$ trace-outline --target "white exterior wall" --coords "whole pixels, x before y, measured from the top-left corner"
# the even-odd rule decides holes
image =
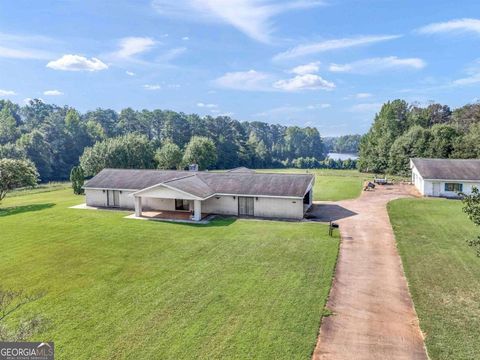
[[[444,197],[458,197],[458,193],[455,192],[445,191],[445,184],[448,183],[458,183],[463,185],[463,190],[462,192],[468,195],[472,193],[472,189],[474,186],[480,189],[480,181],[478,182],[472,182],[458,181],[452,180],[450,181],[438,181],[436,182],[440,184],[440,192],[439,196]],[[435,181],[427,181],[432,184],[432,188],[433,186],[433,182]]]
[[[145,199],[147,197],[167,199],[181,199],[192,200],[199,199],[191,195],[162,186],[158,186],[158,187],[147,190],[140,193],[138,195]]]
[[[214,196],[202,202],[202,211],[205,213],[219,214],[228,215],[238,215],[238,196]]]
[[[107,207],[107,190],[85,189],[86,201],[86,206],[103,207]],[[131,194],[135,191],[130,191],[120,190],[119,197],[119,207],[127,209],[134,209],[134,200]]]
[[[298,219],[302,219],[304,214],[303,199],[294,199],[276,198],[272,198],[258,197],[258,200],[254,200],[254,216],[262,217],[285,218]]]
[[[422,195],[427,196],[452,197],[458,197],[458,194],[455,192],[445,191],[445,183],[457,183],[463,185],[463,193],[467,194],[471,194],[472,190],[474,186],[480,189],[480,182],[469,182],[454,180],[450,180],[446,181],[442,180],[423,180],[422,178],[420,186],[415,185]],[[438,187],[438,194],[434,194],[434,187]]]
[[[86,200],[86,204],[87,206],[100,207],[106,207],[107,205],[107,193],[102,190],[85,189]]]
[[[193,201],[196,197],[162,186],[142,192],[138,196],[142,198],[142,210],[157,210],[176,211],[175,206],[175,199],[180,199],[191,200],[192,204],[190,206],[193,210]]]
[[[258,197],[258,201],[254,196],[254,216],[258,217],[277,218],[281,218],[302,219],[304,214],[303,199],[294,199],[276,198]],[[225,196],[214,196],[202,202],[202,212],[207,213],[229,215],[238,215],[238,196]]]
[[[412,165],[412,182],[418,190],[422,195],[425,195],[425,184],[424,180],[418,171],[416,167]]]
[[[456,197],[459,195],[455,192],[445,191],[445,183],[456,183],[463,184],[463,193],[467,194],[467,195],[471,193],[473,187],[480,189],[480,180],[475,182],[471,181],[445,180],[424,180],[418,171],[416,167],[412,163],[412,182],[419,191],[423,196],[429,196],[452,197]],[[436,193],[434,196],[434,187],[438,187],[438,196]]]
[[[132,209],[134,209],[134,198],[131,194],[135,191],[123,191],[119,194],[120,206],[121,208]],[[106,193],[105,196],[106,198]]]
[[[254,216],[272,218],[281,218],[302,219],[304,214],[303,199],[268,198],[264,197],[254,198]],[[160,210],[175,211],[175,199],[188,199],[188,195],[166,188],[156,189],[140,194],[142,198],[142,210]],[[238,216],[238,196],[226,195],[221,196],[214,196],[201,202],[202,212],[206,213]],[[107,207],[107,192],[102,190],[85,189],[86,199],[87,206],[103,207]],[[120,204],[120,208],[134,209],[134,197],[131,195],[134,191],[123,191],[119,194]]]
[[[175,201],[174,199],[170,199],[152,198],[142,197],[142,209],[145,210],[156,210],[175,211]]]

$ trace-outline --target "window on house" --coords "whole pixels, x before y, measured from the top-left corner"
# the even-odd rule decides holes
[[[459,183],[445,183],[445,191],[450,192],[462,192],[463,190],[463,184]]]

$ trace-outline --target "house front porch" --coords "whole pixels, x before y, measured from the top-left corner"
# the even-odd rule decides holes
[[[175,220],[193,220],[191,212],[185,211],[176,211],[160,210],[154,211],[156,210],[150,210],[146,211],[142,211],[141,217],[149,219]],[[200,221],[205,218],[210,214],[205,213],[201,213]]]

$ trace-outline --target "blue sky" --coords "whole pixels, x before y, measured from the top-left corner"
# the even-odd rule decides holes
[[[68,104],[82,111],[102,107],[118,110],[129,106],[136,109],[170,109],[183,112],[215,115],[226,114],[240,120],[257,120],[287,125],[314,126],[325,136],[366,132],[383,101],[400,98],[425,104],[433,100],[454,107],[478,100],[480,84],[480,15],[480,1],[310,0],[166,0],[45,1],[4,0],[0,4],[0,97],[20,103],[31,97],[60,105]]]

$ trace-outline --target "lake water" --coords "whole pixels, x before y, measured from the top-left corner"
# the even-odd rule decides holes
[[[358,158],[357,154],[338,153],[328,153],[328,157],[335,160],[339,160],[337,159],[344,160],[350,159],[354,160],[358,159]]]

